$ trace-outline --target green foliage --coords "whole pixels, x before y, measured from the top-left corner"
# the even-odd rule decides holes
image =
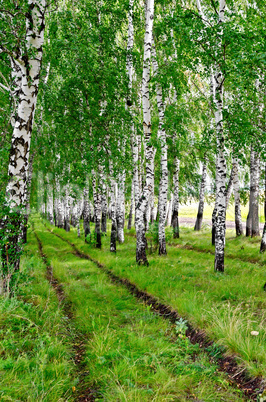
[[[1,275],[1,283],[4,293],[14,292],[19,276],[18,268],[23,249],[22,226],[25,222],[25,218],[23,214],[23,210],[13,211],[4,203],[0,215],[0,253]]]
[[[149,228],[147,232],[146,233],[146,237],[148,242],[150,246],[150,250],[149,248],[150,253],[152,253],[156,251],[158,247],[159,243],[159,235],[158,231],[159,223],[156,221],[149,225]],[[172,228],[166,227],[165,228],[165,234],[166,242],[169,242],[171,239],[173,235],[173,231]]]
[[[186,331],[188,328],[187,324],[187,320],[185,320],[182,318],[180,318],[180,319],[176,321],[175,326],[175,330],[178,335],[180,334],[181,335],[185,335]]]
[[[92,232],[87,235],[85,240],[87,244],[91,247],[96,247],[97,241],[97,236],[95,232]]]

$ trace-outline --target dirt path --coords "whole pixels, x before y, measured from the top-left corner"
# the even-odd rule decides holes
[[[80,258],[90,260],[108,275],[112,282],[124,286],[138,299],[142,301],[149,306],[153,312],[174,323],[180,318],[178,312],[171,307],[162,303],[154,296],[140,289],[133,283],[126,279],[122,278],[115,274],[104,265],[92,258],[89,254],[81,252],[76,246],[67,239],[52,231],[46,226],[46,229],[53,235],[54,235],[71,246],[73,250],[73,254]],[[260,393],[263,388],[263,384],[261,378],[250,378],[246,370],[244,370],[238,365],[233,356],[225,356],[215,361],[210,355],[210,361],[217,363],[222,371],[228,374],[231,383],[234,384],[243,391],[249,400],[257,401],[257,390],[260,389]],[[208,352],[208,349],[213,343],[202,330],[195,329],[191,324],[188,324],[188,329],[186,333],[192,344],[198,343],[201,348]]]

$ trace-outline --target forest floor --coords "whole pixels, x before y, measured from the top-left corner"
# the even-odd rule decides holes
[[[126,230],[125,243],[118,246],[117,254],[109,254],[109,236],[102,236],[103,245],[101,250],[96,249],[77,236],[75,228],[68,234],[33,215],[28,236],[28,242],[22,261],[22,271],[16,297],[1,300],[0,311],[1,328],[0,333],[0,371],[1,377],[0,400],[7,401],[144,401],[242,401],[254,400],[264,401],[262,377],[266,370],[265,341],[265,294],[263,287],[266,277],[262,267],[266,261],[265,256],[259,254],[259,239],[234,238],[233,232],[228,231],[226,249],[225,274],[213,273],[213,248],[210,244],[210,233],[206,230],[196,234],[189,228],[181,228],[181,239],[170,240],[167,256],[160,257],[154,252],[155,246],[149,242],[149,267],[137,266],[135,262],[135,245],[134,230]],[[252,331],[257,331],[259,335],[252,335]]]

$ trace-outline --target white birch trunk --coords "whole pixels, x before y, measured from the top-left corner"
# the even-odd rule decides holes
[[[117,206],[116,199],[116,184],[114,179],[114,175],[112,162],[110,159],[109,163],[109,167],[111,179],[111,187],[110,191],[111,199],[111,216],[112,224],[111,228],[110,247],[110,252],[116,252],[116,246],[117,230],[116,209],[116,204]]]
[[[261,253],[264,253],[266,249],[266,223],[265,221],[263,232],[261,243],[260,250]]]
[[[77,216],[77,200],[74,200],[71,196],[70,201],[70,213],[71,217],[70,222],[72,227],[76,228],[77,224],[78,217]]]
[[[117,238],[120,244],[124,243],[124,234],[125,214],[125,172],[123,169],[123,172],[119,174],[118,183],[118,187],[117,204],[116,208],[117,226]]]
[[[97,248],[101,248],[101,232],[100,228],[101,218],[101,192],[96,182],[96,176],[95,172],[92,172],[92,185],[93,189],[94,209],[94,216],[95,226],[96,242],[96,246]]]
[[[159,224],[158,228],[159,244],[159,255],[163,255],[167,254],[166,247],[165,232],[166,210],[167,201],[168,183],[167,151],[167,147],[166,134],[164,126],[164,105],[162,93],[162,88],[160,84],[156,81],[156,86],[157,104],[159,116],[158,139],[160,143],[161,152],[160,169],[159,199],[158,201],[159,209]],[[152,57],[154,77],[158,76],[158,65],[156,53],[156,48],[153,42],[152,51]]]
[[[133,164],[133,176],[134,188],[134,192],[135,220],[135,225],[136,223],[136,207],[139,201],[140,196],[139,177],[138,156],[139,158],[138,147],[138,137],[133,130],[132,140],[132,144]]]
[[[174,169],[173,180],[174,188],[173,201],[172,216],[173,236],[175,238],[179,238],[179,221],[178,217],[179,209],[179,178],[180,162],[177,156],[175,156],[174,161]]]
[[[77,215],[76,219],[77,235],[79,238],[81,234],[80,231],[80,220],[81,210],[82,204],[81,206],[81,201],[82,200],[78,199],[76,205],[76,215]]]
[[[12,214],[4,218],[0,223],[2,229],[8,239],[5,242],[5,246],[0,250],[2,262],[2,274],[0,280],[2,289],[6,288],[6,276],[10,266],[16,271],[19,270],[21,246],[23,239],[23,226],[25,226],[25,212],[27,192],[27,180],[29,165],[30,144],[38,91],[41,65],[43,52],[42,48],[44,40],[45,0],[34,1],[28,0],[28,12],[26,15],[26,25],[25,48],[18,50],[16,55],[13,55],[13,61],[11,67],[13,67],[13,78],[15,78],[15,90],[18,97],[13,115],[12,121],[13,131],[11,141],[11,146],[9,155],[8,176],[8,183],[6,189],[6,200]],[[7,262],[7,255],[9,255],[9,261]],[[23,53],[23,57],[19,56]]]
[[[194,228],[195,231],[200,231],[201,229],[202,222],[203,218],[204,205],[204,201],[206,185],[207,174],[206,159],[205,160],[202,167],[202,174],[200,191],[199,198],[199,203],[197,217],[196,222]]]
[[[90,227],[90,211],[89,194],[89,190],[88,185],[84,188],[83,193],[84,198],[83,213],[83,226],[84,230],[85,242],[87,242],[87,236],[91,234]]]
[[[47,218],[52,226],[53,224],[54,226],[54,221],[53,204],[54,206],[53,197],[53,187],[50,182],[48,176],[47,178]]]
[[[14,128],[12,137],[9,166],[8,171],[9,180],[6,191],[7,195],[7,199],[11,208],[16,208],[21,206],[25,206],[26,197],[27,175],[29,163],[29,155],[32,129],[36,105],[39,86],[39,81],[43,51],[42,48],[44,41],[44,29],[45,7],[46,4],[44,0],[34,1],[29,0],[29,11],[26,22],[26,47],[28,51],[23,59],[15,60],[15,64],[20,66],[21,72],[21,83],[18,100],[18,105],[14,120]],[[27,55],[31,53],[35,54],[31,58]]]
[[[132,222],[134,206],[134,179],[132,179],[131,191],[130,206],[129,214],[128,223],[127,229],[130,230],[132,226]]]
[[[167,216],[166,226],[170,227],[171,225],[172,219],[173,203],[173,193],[171,193],[171,195],[169,203],[169,208]]]
[[[57,227],[59,228],[63,228],[64,226],[64,211],[62,202],[61,197],[61,193],[59,180],[56,177],[56,190],[57,208]]]
[[[216,179],[216,183],[217,187],[216,192],[216,202],[217,210],[215,230],[215,270],[222,272],[224,271],[224,256],[225,236],[226,202],[226,188],[225,184],[226,176],[226,164],[224,152],[224,143],[222,115],[222,107],[223,109],[222,98],[223,95],[222,90],[222,73],[216,75],[215,79],[216,81],[216,100],[217,98],[215,117],[216,122],[217,142],[217,156]]]
[[[254,237],[260,236],[259,223],[259,189],[260,167],[260,157],[259,152],[255,152],[254,155],[254,183],[252,187],[253,192],[252,203],[252,229],[251,236]]]
[[[261,243],[260,250],[261,253],[265,252],[266,248],[266,162],[265,164],[265,172],[264,183],[265,187],[264,192],[264,218],[265,222],[263,231]]]
[[[226,191],[226,211],[227,209],[228,208],[231,195],[233,187],[233,166],[232,168],[229,180]]]
[[[132,224],[132,219],[133,201],[134,199],[135,208],[136,210],[136,206],[139,201],[140,190],[139,187],[139,171],[138,164],[139,150],[138,137],[135,131],[134,125],[132,122],[131,127],[131,143],[133,162],[133,176],[131,194],[131,204],[128,225],[128,229],[130,229]],[[132,54],[134,42],[134,33],[133,16],[133,12],[134,0],[129,0],[128,28],[127,58],[126,63],[127,73],[129,81],[129,94],[127,102],[127,105],[133,118],[133,115],[131,110],[132,102],[132,94],[133,72],[133,59]]]
[[[58,200],[55,195],[54,200],[54,216],[55,226],[58,226]]]
[[[242,221],[241,214],[240,196],[239,189],[239,173],[238,171],[239,167],[238,160],[236,156],[234,156],[233,159],[233,187],[234,191],[235,207],[235,221],[236,235],[238,236],[243,235]]]
[[[215,64],[215,73],[211,75],[211,92],[213,96],[213,102],[215,110],[215,122],[216,128],[217,148],[216,171],[216,198],[215,205],[212,217],[212,243],[215,237],[215,262],[214,267],[216,271],[224,272],[224,254],[225,238],[226,200],[226,188],[225,184],[226,176],[226,165],[224,147],[223,120],[223,96],[224,78],[218,63]],[[225,4],[225,0],[219,0],[219,10],[217,23],[220,28],[219,37],[222,38],[223,31],[222,26],[224,20]],[[196,0],[199,13],[203,19],[207,21],[202,9],[200,0]],[[217,44],[217,48],[222,46],[221,39]]]
[[[146,178],[145,185],[136,208],[136,230],[137,236],[136,257],[136,261],[139,263],[148,264],[146,253],[146,242],[145,235],[144,216],[152,189],[152,187],[154,172],[152,168],[153,164],[153,148],[150,142],[151,136],[151,125],[150,102],[149,92],[150,70],[150,60],[151,54],[152,36],[154,12],[154,0],[146,0],[145,15],[145,26],[144,51],[142,85],[142,96],[143,118],[143,125],[145,142]]]
[[[70,204],[69,189],[69,185],[68,185],[66,186],[65,187],[64,207],[64,228],[68,233],[70,230]]]
[[[260,161],[258,152],[254,151],[253,146],[251,146],[250,159],[250,188],[249,207],[249,211],[246,224],[246,236],[260,236],[259,228],[258,207],[259,182],[260,168]]]
[[[216,175],[217,193],[216,191],[217,199],[217,212],[215,234],[215,263],[214,265],[215,271],[224,272],[224,257],[225,237],[226,201],[226,188],[225,184],[226,176],[226,164],[224,146],[223,119],[223,96],[224,78],[219,66],[216,64],[213,83],[214,95],[215,117],[217,144],[217,156]],[[225,0],[220,0],[219,9],[219,15],[218,24],[221,26],[224,20]],[[221,42],[216,45],[221,47]],[[221,35],[222,33],[222,27],[221,29]]]
[[[26,243],[27,241],[27,234],[28,220],[30,212],[30,202],[31,190],[31,186],[33,170],[33,162],[35,153],[33,152],[30,157],[29,163],[29,167],[27,181],[27,185],[26,204],[26,209],[24,219],[24,225],[22,226],[23,234],[23,243]]]
[[[107,194],[106,179],[104,174],[103,173],[103,168],[101,165],[100,172],[100,182],[101,194],[102,210],[101,225],[101,229],[102,233],[106,233],[107,231]]]

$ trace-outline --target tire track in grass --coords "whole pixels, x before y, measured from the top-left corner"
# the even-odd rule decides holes
[[[72,304],[67,298],[62,285],[53,275],[53,268],[48,262],[47,258],[43,251],[43,247],[40,239],[35,230],[33,225],[33,232],[37,241],[40,254],[46,267],[47,273],[46,277],[49,282],[54,289],[56,293],[59,302],[62,306],[62,309],[67,319],[65,322],[65,326],[72,340],[72,346],[74,353],[74,361],[76,368],[78,376],[80,379],[75,391],[76,394],[74,394],[75,400],[79,402],[91,402],[95,401],[95,396],[97,396],[97,391],[87,387],[84,382],[84,378],[88,373],[84,360],[86,349],[86,345],[85,347],[86,340],[82,333],[77,332],[73,324],[73,320],[75,319],[72,307]]]
[[[233,356],[223,356],[217,359],[216,359],[210,355],[209,348],[214,344],[202,330],[195,329],[190,323],[187,323],[188,328],[186,332],[186,335],[190,340],[192,344],[199,344],[200,347],[205,350],[210,357],[210,360],[218,364],[220,371],[227,373],[231,383],[236,385],[240,389],[241,389],[249,400],[258,401],[258,395],[262,393],[265,388],[265,381],[260,377],[250,377],[246,369],[239,366],[236,360]],[[113,283],[122,285],[128,289],[130,293],[150,307],[153,312],[168,320],[172,323],[175,323],[178,319],[183,318],[173,308],[162,303],[154,296],[138,288],[138,286],[127,279],[122,278],[115,274],[103,264],[93,258],[88,254],[86,254],[81,251],[72,243],[67,239],[52,231],[43,223],[46,229],[53,235],[54,235],[71,246],[73,250],[73,254],[80,258],[88,260],[96,264],[99,269],[106,273]]]

